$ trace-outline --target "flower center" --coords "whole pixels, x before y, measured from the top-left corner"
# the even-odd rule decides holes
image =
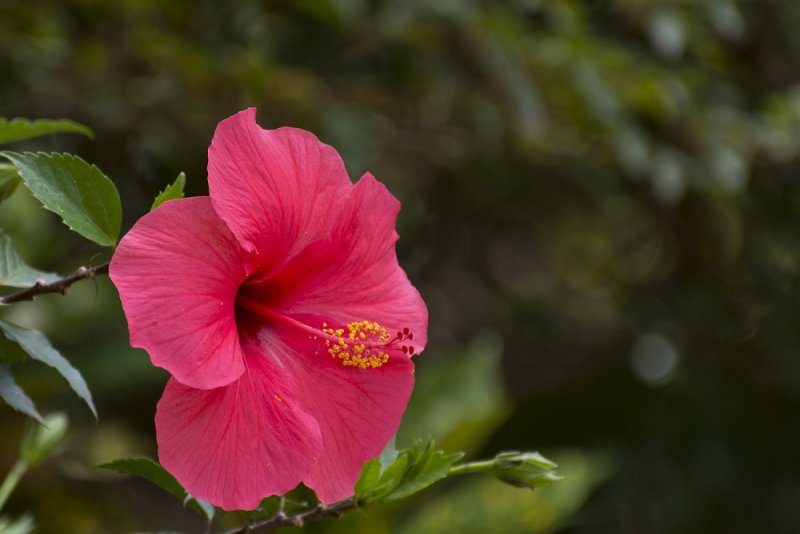
[[[338,360],[346,367],[356,367],[364,369],[379,368],[388,362],[392,351],[396,351],[411,355],[415,354],[415,348],[411,343],[415,335],[407,328],[403,328],[393,336],[376,322],[364,321],[351,322],[341,327],[334,327],[322,322],[322,328],[315,328],[246,297],[240,294],[236,302],[238,306],[262,317],[308,333],[310,339],[323,341],[329,355]]]

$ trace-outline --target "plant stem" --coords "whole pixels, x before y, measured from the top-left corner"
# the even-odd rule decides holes
[[[494,459],[480,461],[470,462],[451,467],[448,473],[447,477],[473,473],[492,472],[495,463]]]
[[[13,466],[5,478],[0,486],[0,511],[3,507],[8,498],[18,483],[29,467],[27,462],[24,459],[20,458]]]
[[[292,526],[300,528],[306,523],[326,517],[338,517],[345,511],[359,507],[363,503],[355,498],[350,498],[330,506],[320,504],[312,508],[292,515],[288,515],[280,508],[275,515],[267,519],[247,525],[243,527],[226,532],[225,534],[264,534],[276,528],[287,526]]]
[[[80,267],[71,274],[53,282],[38,282],[32,286],[0,297],[0,304],[9,304],[22,301],[33,300],[37,295],[49,293],[55,293],[66,294],[72,284],[80,280],[88,278],[95,278],[97,275],[108,274],[109,262],[92,267]]]
[[[364,506],[369,502],[350,498],[330,506],[318,505],[309,509],[290,515],[285,514],[282,505],[272,517],[227,532],[224,534],[261,534],[266,533],[276,528],[288,526],[302,527],[306,523],[327,517],[337,517],[346,511]],[[494,465],[494,459],[481,461],[469,462],[450,468],[447,477],[476,473],[492,472]]]

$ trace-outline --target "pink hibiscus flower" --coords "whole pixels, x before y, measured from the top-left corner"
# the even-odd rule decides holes
[[[119,291],[134,346],[147,349],[153,363],[173,374],[158,405],[155,419],[160,462],[195,496],[226,509],[254,509],[265,496],[284,494],[302,482],[315,490],[321,502],[330,503],[351,496],[363,462],[377,456],[397,429],[414,384],[411,357],[425,348],[428,310],[397,262],[395,220],[401,204],[369,173],[353,185],[337,152],[303,129],[262,130],[255,122],[255,109],[245,110],[219,123],[210,147],[208,173],[210,196],[169,201],[139,220],[121,241],[110,266],[110,276]]]

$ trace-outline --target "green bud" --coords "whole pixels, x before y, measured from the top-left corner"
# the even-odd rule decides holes
[[[501,480],[513,486],[534,489],[558,481],[564,478],[556,473],[557,464],[544,457],[536,452],[524,452],[512,451],[498,454],[495,458],[493,464],[493,473]]]
[[[21,458],[30,466],[34,466],[42,462],[51,456],[54,450],[63,440],[66,434],[68,427],[68,420],[66,414],[59,412],[46,415],[44,421],[44,425],[35,424],[30,426],[26,431],[21,443],[20,450]]]

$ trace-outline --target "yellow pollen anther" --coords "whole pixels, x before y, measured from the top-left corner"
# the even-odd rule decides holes
[[[325,346],[330,356],[339,360],[344,367],[357,367],[363,369],[372,369],[381,367],[390,360],[389,351],[395,351],[410,356],[415,355],[415,347],[410,343],[413,339],[413,334],[408,328],[404,328],[393,336],[377,323],[365,321],[347,323],[344,328],[334,328],[323,322],[322,329]]]
[[[325,339],[325,345],[330,356],[339,359],[344,367],[357,367],[363,369],[372,369],[380,367],[388,362],[389,356],[386,351],[390,349],[389,345],[394,342],[394,338],[383,328],[378,323],[368,321],[350,322],[343,328],[334,329],[323,322],[322,332],[335,339]]]

